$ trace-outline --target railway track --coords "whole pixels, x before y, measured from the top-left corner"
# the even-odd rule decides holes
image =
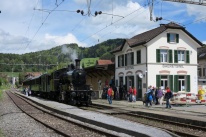
[[[96,128],[90,127],[86,124],[85,123],[83,124],[72,121],[74,120],[69,120],[69,119],[62,116],[53,112],[43,109],[37,106],[33,103],[17,95],[7,91],[6,93],[8,94],[8,95],[20,110],[25,113],[32,118],[49,128],[53,130],[61,136],[71,137],[76,136],[74,137],[82,136],[86,136],[103,137],[108,136],[112,137],[116,137],[117,136],[111,133],[107,132],[106,132]]]
[[[143,114],[138,114],[138,112],[125,110],[124,108],[118,108],[110,106],[107,106],[94,104],[90,106],[92,107],[87,108],[85,107],[79,107],[82,109],[99,112],[117,117],[135,122],[144,124],[166,130],[173,133],[178,135],[182,137],[206,137],[206,128],[204,127],[197,126],[183,123],[179,122],[175,122],[171,120],[166,120],[159,118],[148,116],[147,116]]]

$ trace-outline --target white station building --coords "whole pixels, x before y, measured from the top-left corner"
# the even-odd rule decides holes
[[[197,48],[201,47],[202,43],[191,34],[183,27],[172,22],[168,24],[162,24],[156,28],[135,36],[130,39],[125,39],[122,45],[111,51],[115,56],[115,85],[118,86],[124,85],[128,91],[129,86],[135,87],[137,90],[137,99],[141,99],[147,89],[150,85],[164,89],[168,87],[174,92],[183,91],[197,93],[198,89],[198,82],[197,69],[198,65],[197,58]]]

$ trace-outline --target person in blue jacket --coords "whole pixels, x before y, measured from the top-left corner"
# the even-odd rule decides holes
[[[147,96],[146,106],[148,106],[149,103],[151,107],[152,105],[152,86],[149,86],[147,92],[145,93]]]

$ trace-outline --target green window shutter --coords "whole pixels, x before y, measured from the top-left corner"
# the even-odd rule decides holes
[[[176,43],[179,43],[179,34],[176,34]]]
[[[122,66],[124,66],[124,53],[121,58],[122,58]]]
[[[174,92],[178,92],[179,86],[178,79],[178,75],[174,75]]]
[[[173,63],[173,61],[172,50],[169,50],[169,63]]]
[[[160,81],[161,75],[156,75],[156,87],[160,87]]]
[[[187,87],[186,91],[189,92],[190,92],[190,75],[187,75],[186,79],[187,81]]]
[[[172,91],[173,91],[173,75],[169,75],[169,86]]]
[[[174,63],[178,63],[178,54],[177,50],[174,50]]]
[[[188,49],[186,52],[186,63],[190,63],[190,54]]]
[[[170,43],[170,33],[167,33],[167,42]]]
[[[131,65],[134,65],[134,52],[130,53],[131,55]]]
[[[118,56],[118,67],[120,67],[120,56]]]
[[[125,66],[127,66],[127,54],[125,54]]]
[[[156,49],[156,62],[160,62],[160,49]]]

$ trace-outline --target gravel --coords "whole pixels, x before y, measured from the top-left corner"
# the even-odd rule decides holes
[[[47,128],[43,125],[30,118],[29,116],[21,112],[23,111],[19,110],[4,91],[2,99],[0,101],[0,137],[29,137],[27,136],[32,137],[60,137],[60,135],[56,133],[52,130]]]

